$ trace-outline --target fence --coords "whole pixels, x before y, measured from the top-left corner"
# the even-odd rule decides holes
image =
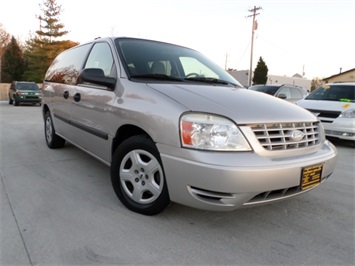
[[[4,101],[8,100],[8,91],[11,84],[9,83],[0,83],[0,101]]]

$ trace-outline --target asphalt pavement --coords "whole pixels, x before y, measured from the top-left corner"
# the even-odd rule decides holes
[[[0,265],[355,265],[355,188],[355,148],[347,142],[338,141],[334,142],[340,154],[335,172],[327,181],[312,191],[279,203],[228,212],[207,212],[172,203],[163,213],[156,216],[143,216],[127,210],[117,198],[111,186],[109,168],[70,144],[61,149],[51,150],[46,147],[40,107],[31,105],[15,107],[4,101],[0,102]]]

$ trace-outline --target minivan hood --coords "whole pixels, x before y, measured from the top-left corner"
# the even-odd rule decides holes
[[[263,93],[248,90],[243,88],[239,88],[222,86],[183,84],[148,84],[148,86],[162,93],[183,105],[190,111],[212,113],[228,117],[239,124],[258,123],[303,122],[316,120],[315,116],[302,108],[286,101]]]

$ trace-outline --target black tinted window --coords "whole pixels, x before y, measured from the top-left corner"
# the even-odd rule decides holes
[[[183,79],[191,76],[196,76],[208,78],[215,78],[223,80],[235,85],[242,87],[235,79],[222,69],[199,52],[191,49],[175,45],[147,40],[141,40],[135,39],[124,38],[120,39],[116,39],[115,42],[117,49],[122,58],[123,63],[129,75],[133,77],[139,75],[160,74],[172,77],[178,79]]]
[[[83,66],[90,48],[91,44],[85,45],[76,47],[63,52],[55,59],[49,68],[46,74],[45,80],[58,83],[71,84],[75,84],[78,76]]]
[[[39,88],[37,84],[35,83],[20,82],[16,84],[16,90],[39,90]]]
[[[351,85],[323,85],[311,93],[306,99],[317,100],[341,101],[345,101],[345,102],[349,101],[354,102],[355,100],[355,86]]]
[[[272,86],[256,85],[258,86],[253,86],[248,89],[253,90],[266,93],[272,95],[274,95],[276,92],[280,87],[278,86]]]

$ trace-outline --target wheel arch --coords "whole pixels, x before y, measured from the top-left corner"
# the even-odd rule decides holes
[[[48,105],[44,104],[42,104],[42,115],[43,119],[45,119],[45,115],[49,110],[50,112]]]
[[[121,126],[119,129],[118,129],[114,138],[112,142],[111,155],[112,157],[114,153],[119,145],[125,140],[133,136],[138,135],[145,135],[151,139],[154,142],[150,135],[144,130],[141,128],[137,126],[129,124]]]

